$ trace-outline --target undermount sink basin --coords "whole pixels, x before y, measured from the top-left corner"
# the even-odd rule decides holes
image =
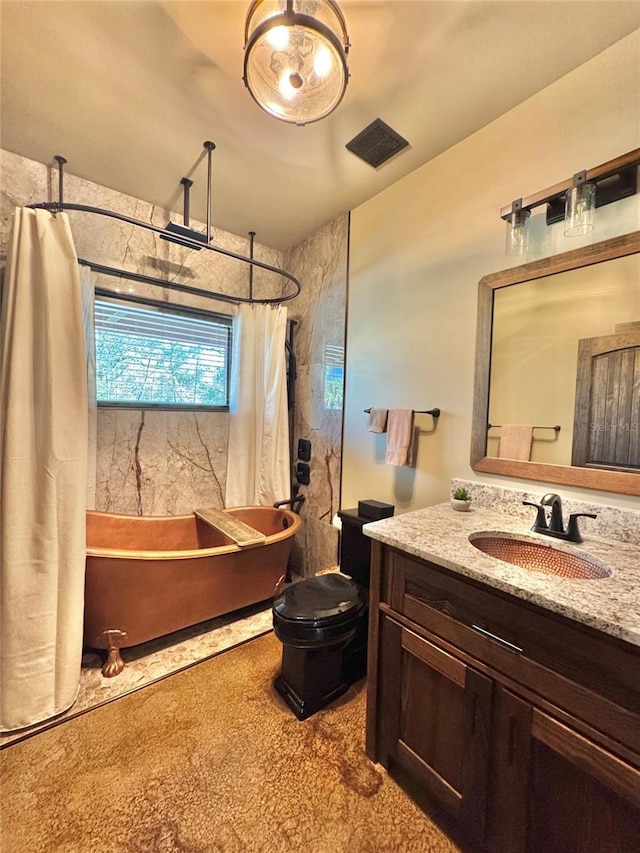
[[[470,535],[469,540],[472,545],[486,554],[509,564],[532,571],[572,579],[598,579],[609,577],[612,573],[608,567],[595,558],[567,552],[545,544],[496,533],[483,533]]]

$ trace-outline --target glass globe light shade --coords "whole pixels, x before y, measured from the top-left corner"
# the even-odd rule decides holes
[[[528,248],[528,222],[530,215],[530,210],[512,210],[506,221],[506,230],[505,253],[510,256],[522,256],[527,254]]]
[[[582,236],[591,232],[594,228],[596,197],[596,188],[594,183],[578,183],[571,187],[566,194],[566,206],[564,235],[569,237]]]
[[[348,81],[348,69],[346,58],[349,46],[344,18],[334,0],[255,0],[248,12],[245,33],[244,82],[256,102],[271,115],[284,121],[301,125],[324,118],[335,109],[343,97]]]

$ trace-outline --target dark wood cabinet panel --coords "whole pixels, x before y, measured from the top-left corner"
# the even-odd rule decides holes
[[[487,849],[503,852],[524,851],[531,853],[631,853],[640,851],[640,772],[600,748],[566,726],[540,712],[525,701],[501,687],[497,687],[495,701],[494,740]]]
[[[444,568],[374,543],[374,551],[380,548],[381,576],[386,580],[379,607],[406,616],[410,622],[451,643],[474,659],[525,685],[533,685],[538,693],[560,708],[569,709],[579,702],[585,723],[616,741],[619,732],[622,745],[640,754],[640,651],[637,647],[584,626],[466,578]]]
[[[463,730],[464,712],[464,686],[450,680],[438,670],[425,663],[424,659],[414,656],[403,644],[402,672],[401,719],[399,738],[405,744],[434,770],[437,775],[451,788],[456,791],[460,790],[462,755],[461,734]]]
[[[550,749],[562,755],[575,766],[613,791],[623,799],[640,809],[640,770],[617,757],[556,719],[535,709],[532,718],[532,737],[537,741],[544,744]]]
[[[556,853],[561,850],[570,853],[640,853],[640,814],[637,806],[558,752],[533,738],[529,790],[530,816],[527,831],[527,853]]]
[[[428,616],[424,609],[417,610],[414,603],[419,602],[431,608],[433,615],[439,614],[467,627],[475,626],[487,630],[520,649],[524,656],[588,688],[597,690],[600,694],[638,714],[640,710],[640,649],[544,610],[539,607],[455,574],[443,568],[396,554],[390,558],[394,567],[401,565],[404,582],[404,596],[397,595],[394,609],[407,615],[420,624],[421,615]],[[424,626],[433,630],[433,623]]]
[[[406,596],[404,608],[408,623],[437,636],[445,647],[451,646],[472,664],[481,664],[500,674],[505,681],[519,683],[525,691],[530,687],[540,697],[558,708],[571,713],[572,708],[579,706],[581,710],[580,716],[586,725],[606,735],[611,743],[619,741],[621,750],[631,750],[637,755],[640,750],[640,715],[635,711],[609,699],[596,689],[590,689],[558,672],[549,666],[545,666],[530,658],[522,652],[518,652],[441,613],[410,596]],[[634,665],[640,686],[640,657]],[[597,663],[592,661],[591,668],[597,673]],[[579,642],[578,637],[571,642]],[[386,605],[380,605],[384,611]]]
[[[376,759],[389,769],[399,768],[417,783],[444,814],[460,823],[470,837],[480,840],[484,833],[489,762],[489,731],[491,716],[491,681],[436,646],[402,627],[392,619],[383,618],[380,625],[380,653],[378,675],[379,727],[376,740],[378,748]]]
[[[549,619],[529,607],[518,610],[518,601],[504,602],[503,597],[431,564],[374,543],[372,558],[372,598],[376,612],[372,615],[367,752],[448,817],[476,851],[496,853],[640,853],[640,722],[637,711],[640,682],[640,657],[637,649],[575,626],[568,620]],[[567,661],[555,665],[553,647],[560,656],[563,642],[571,645]],[[477,627],[503,632],[497,639],[477,631]]]
[[[489,807],[488,849],[513,853],[526,850],[528,815],[528,781],[531,757],[531,727],[532,709],[530,704],[505,690],[496,690],[496,712],[494,720],[492,775],[492,794]]]
[[[528,777],[530,811],[527,829],[527,850],[531,853],[549,853],[559,850],[577,853],[640,853],[640,772],[552,718],[534,709],[531,728],[531,758]]]
[[[460,822],[461,829],[468,838],[484,839],[486,831],[487,803],[489,791],[492,736],[493,698],[493,681],[469,666],[466,672],[465,686],[466,696],[463,742],[467,745],[462,766],[461,790],[465,807],[461,815]]]

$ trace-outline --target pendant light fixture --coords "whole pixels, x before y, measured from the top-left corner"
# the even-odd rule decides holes
[[[258,105],[272,116],[287,122],[303,125],[326,117],[338,106],[346,90],[349,75],[347,57],[350,46],[344,17],[335,0],[253,0],[247,14],[245,29],[245,51],[243,80]]]

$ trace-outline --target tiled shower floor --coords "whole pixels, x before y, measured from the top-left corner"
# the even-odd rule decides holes
[[[152,641],[121,651],[125,666],[124,670],[115,678],[103,678],[101,671],[103,659],[99,653],[87,649],[83,655],[79,692],[75,704],[64,713],[43,723],[16,731],[0,735],[0,747],[23,739],[95,707],[146,685],[162,677],[175,672],[271,630],[272,626],[271,603],[267,602],[242,609],[222,617],[218,617]]]

